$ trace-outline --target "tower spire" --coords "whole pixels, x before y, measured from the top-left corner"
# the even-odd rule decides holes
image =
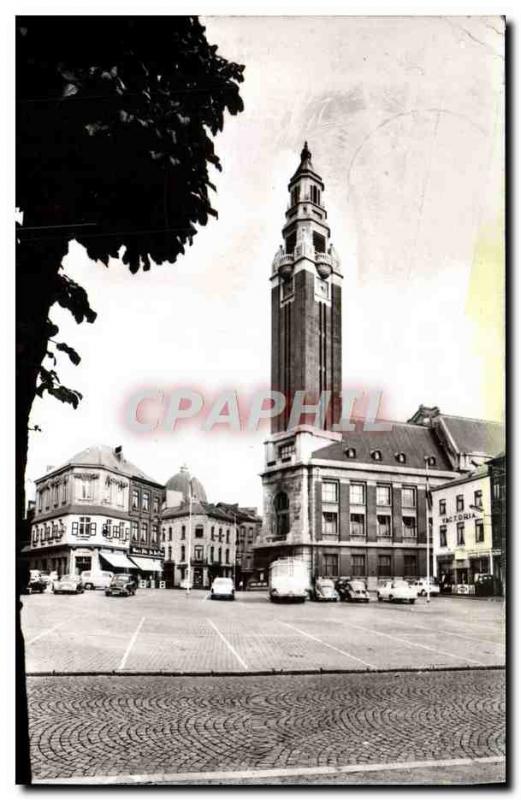
[[[273,432],[285,430],[289,420],[289,410],[296,391],[303,390],[311,396],[309,402],[316,402],[323,392],[330,391],[334,397],[332,407],[325,421],[325,427],[329,429],[338,416],[337,406],[341,389],[341,286],[342,278],[339,261],[330,241],[330,230],[322,197],[325,188],[322,178],[314,169],[307,140],[300,155],[300,164],[290,180],[288,187],[290,199],[282,232],[283,241],[273,261],[272,279],[272,388],[284,393],[287,402],[285,416],[274,420]]]

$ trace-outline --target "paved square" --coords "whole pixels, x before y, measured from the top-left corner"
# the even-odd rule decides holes
[[[251,674],[276,670],[287,671],[412,669],[503,666],[505,662],[504,605],[501,601],[443,597],[433,598],[430,604],[420,597],[414,606],[372,602],[367,605],[312,603],[293,605],[271,604],[264,593],[239,593],[235,602],[211,601],[204,592],[141,590],[131,598],[109,598],[98,591],[76,596],[32,595],[24,598],[23,623],[26,645],[26,667],[29,674],[56,672],[76,673],[131,672],[202,673],[236,672]]]

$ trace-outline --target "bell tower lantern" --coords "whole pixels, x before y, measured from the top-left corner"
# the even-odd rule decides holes
[[[331,243],[326,211],[323,203],[324,183],[312,164],[310,151],[306,141],[301,153],[299,166],[288,183],[289,201],[282,230],[283,243],[274,257],[271,279],[272,293],[272,388],[283,393],[287,399],[285,412],[272,420],[272,433],[278,433],[288,429],[291,406],[296,390],[306,391],[306,403],[317,403],[323,391],[330,391],[332,399],[324,422],[325,430],[340,418],[340,398],[342,379],[341,359],[342,353],[341,330],[341,292],[342,276],[339,260]]]

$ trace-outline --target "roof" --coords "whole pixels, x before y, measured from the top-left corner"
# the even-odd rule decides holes
[[[195,476],[191,476],[187,467],[183,465],[178,473],[171,477],[166,484],[166,491],[172,491],[181,492],[185,502],[188,502],[190,495],[193,499],[207,502],[207,496],[203,485]]]
[[[459,478],[452,479],[442,484],[437,485],[431,490],[436,493],[440,490],[444,490],[449,487],[456,486],[469,482],[488,477],[489,471],[488,464],[480,465],[480,466],[471,472],[464,475]]]
[[[433,471],[439,470],[452,471],[452,466],[430,428],[418,425],[398,422],[391,422],[392,428],[388,431],[371,431],[357,430],[343,434],[342,440],[313,451],[312,458],[316,459],[340,461],[346,464],[353,463],[376,463],[383,466],[401,466],[396,458],[396,453],[404,453],[406,457],[404,467],[425,469],[425,456],[431,456],[435,458],[435,464],[429,467]],[[348,458],[345,452],[348,447],[354,448],[356,452],[355,458]],[[371,454],[376,450],[381,450],[381,460],[375,462]]]
[[[307,141],[306,141],[300,155],[300,163],[296,171],[290,179],[290,185],[297,180],[300,175],[305,174],[311,174],[323,185],[322,180],[314,168],[311,159],[311,152],[309,151]]]
[[[505,449],[505,429],[501,423],[483,420],[440,414],[439,417],[445,424],[456,445],[458,451],[467,454],[478,453],[492,456],[496,456]]]
[[[233,513],[227,512],[218,506],[207,502],[196,501],[191,504],[192,515],[205,515],[210,517],[227,523],[234,524],[236,519]],[[162,514],[162,519],[173,519],[183,517],[188,517],[190,513],[190,503],[185,501],[179,506],[175,508],[165,509]]]
[[[124,458],[122,451],[118,454],[115,448],[105,445],[93,445],[79,452],[59,467],[52,470],[49,474],[55,473],[67,467],[76,466],[103,467],[128,476],[144,480],[151,483],[161,486],[159,482],[149,476],[131,462]]]

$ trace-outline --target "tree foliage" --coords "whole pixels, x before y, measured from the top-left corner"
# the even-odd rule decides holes
[[[132,272],[150,268],[151,263],[174,262],[210,216],[217,216],[210,199],[209,165],[222,169],[211,137],[223,129],[225,111],[235,115],[244,108],[238,91],[244,67],[223,59],[206,39],[205,30],[196,17],[19,17],[17,21],[17,206],[23,213],[23,224],[18,226],[18,280],[25,290],[18,308],[19,344],[25,357],[32,360],[32,338],[44,336],[53,328],[47,314],[54,301],[70,310],[77,322],[95,320],[86,292],[62,273],[61,264],[72,238],[84,246],[90,258],[108,264],[110,258],[121,258]],[[63,391],[53,370],[39,371],[39,394],[55,385],[57,398],[76,404],[77,394]],[[27,293],[41,291],[41,296],[33,305]],[[78,362],[65,345],[57,347]]]

